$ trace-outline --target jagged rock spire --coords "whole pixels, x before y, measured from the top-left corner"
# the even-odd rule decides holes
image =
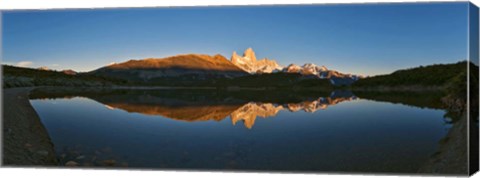
[[[255,62],[256,60],[256,58],[255,53],[251,47],[247,49],[244,51],[243,57],[250,59],[250,61]]]
[[[245,71],[249,72],[250,73],[270,73],[275,70],[281,70],[282,67],[274,60],[270,60],[265,58],[261,60],[257,60],[255,53],[252,48],[247,48],[244,52],[243,56],[240,56],[234,51],[231,58],[231,62]]]

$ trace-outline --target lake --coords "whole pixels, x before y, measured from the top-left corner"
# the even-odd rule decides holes
[[[398,173],[415,172],[437,151],[440,140],[447,134],[451,125],[449,118],[444,118],[446,111],[438,107],[435,96],[430,97],[422,94],[388,94],[382,95],[373,93],[357,95],[349,91],[317,92],[226,91],[210,90],[87,90],[74,89],[70,90],[35,90],[30,97],[30,101],[48,132],[54,145],[57,157],[62,165],[69,161],[74,161],[89,167],[104,167],[108,166],[136,168],[214,170],[230,170],[326,172],[373,172]]]

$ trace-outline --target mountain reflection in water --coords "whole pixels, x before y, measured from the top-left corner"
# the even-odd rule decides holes
[[[456,120],[445,118],[452,116],[440,101],[442,93],[391,92],[329,91],[242,90],[238,91],[215,89],[194,90],[180,89],[154,89],[58,88],[36,88],[29,97],[32,105],[38,113],[51,138],[61,165],[73,160],[84,166],[125,166],[136,168],[215,169],[304,171],[397,172],[416,172],[438,149],[439,140],[443,138],[449,129],[447,124]]]
[[[181,91],[172,91],[168,90],[162,91],[150,91],[146,90],[138,91],[98,91],[82,93],[71,91],[65,91],[61,92],[57,91],[41,90],[32,93],[31,98],[36,99],[59,98],[70,99],[75,96],[80,97],[86,97],[101,103],[108,109],[120,109],[132,113],[138,113],[146,115],[155,115],[176,120],[191,122],[207,121],[211,120],[220,121],[229,117],[235,126],[239,121],[243,121],[245,127],[251,129],[258,117],[263,118],[275,117],[281,111],[297,112],[302,111],[312,113],[326,109],[330,106],[343,102],[358,99],[351,92],[341,91],[337,91],[331,92],[329,96],[319,97],[306,96],[278,102],[272,102],[257,100],[251,100],[233,95],[211,94],[203,93],[200,95],[189,90]],[[276,101],[274,96],[272,101]]]
[[[312,113],[317,111],[326,109],[330,105],[334,105],[341,102],[346,101],[351,101],[357,98],[353,96],[348,98],[340,98],[320,97],[319,99],[312,101],[306,101],[299,103],[291,103],[283,105],[279,105],[268,103],[259,103],[251,102],[244,105],[230,114],[230,118],[232,119],[232,123],[235,125],[238,121],[243,120],[245,127],[252,128],[254,124],[257,117],[266,118],[276,116],[278,112],[283,110],[287,110],[291,112],[296,112],[301,110]]]

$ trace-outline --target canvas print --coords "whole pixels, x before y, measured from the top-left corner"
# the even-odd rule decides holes
[[[470,175],[478,170],[478,47],[478,7],[468,2],[430,3],[319,4],[284,5],[132,8],[23,10],[2,11],[2,167],[40,167],[82,169],[195,170],[220,171],[286,172],[453,175]]]

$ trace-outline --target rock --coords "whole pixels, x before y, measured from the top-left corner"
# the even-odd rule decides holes
[[[256,58],[255,53],[252,48],[247,48],[249,49],[246,49],[244,53],[244,57],[250,59],[252,61],[256,61]]]
[[[80,164],[74,161],[69,161],[67,162],[66,162],[65,166],[74,167],[78,166]]]
[[[36,152],[38,154],[42,156],[48,156],[49,152],[45,150],[40,150]]]

